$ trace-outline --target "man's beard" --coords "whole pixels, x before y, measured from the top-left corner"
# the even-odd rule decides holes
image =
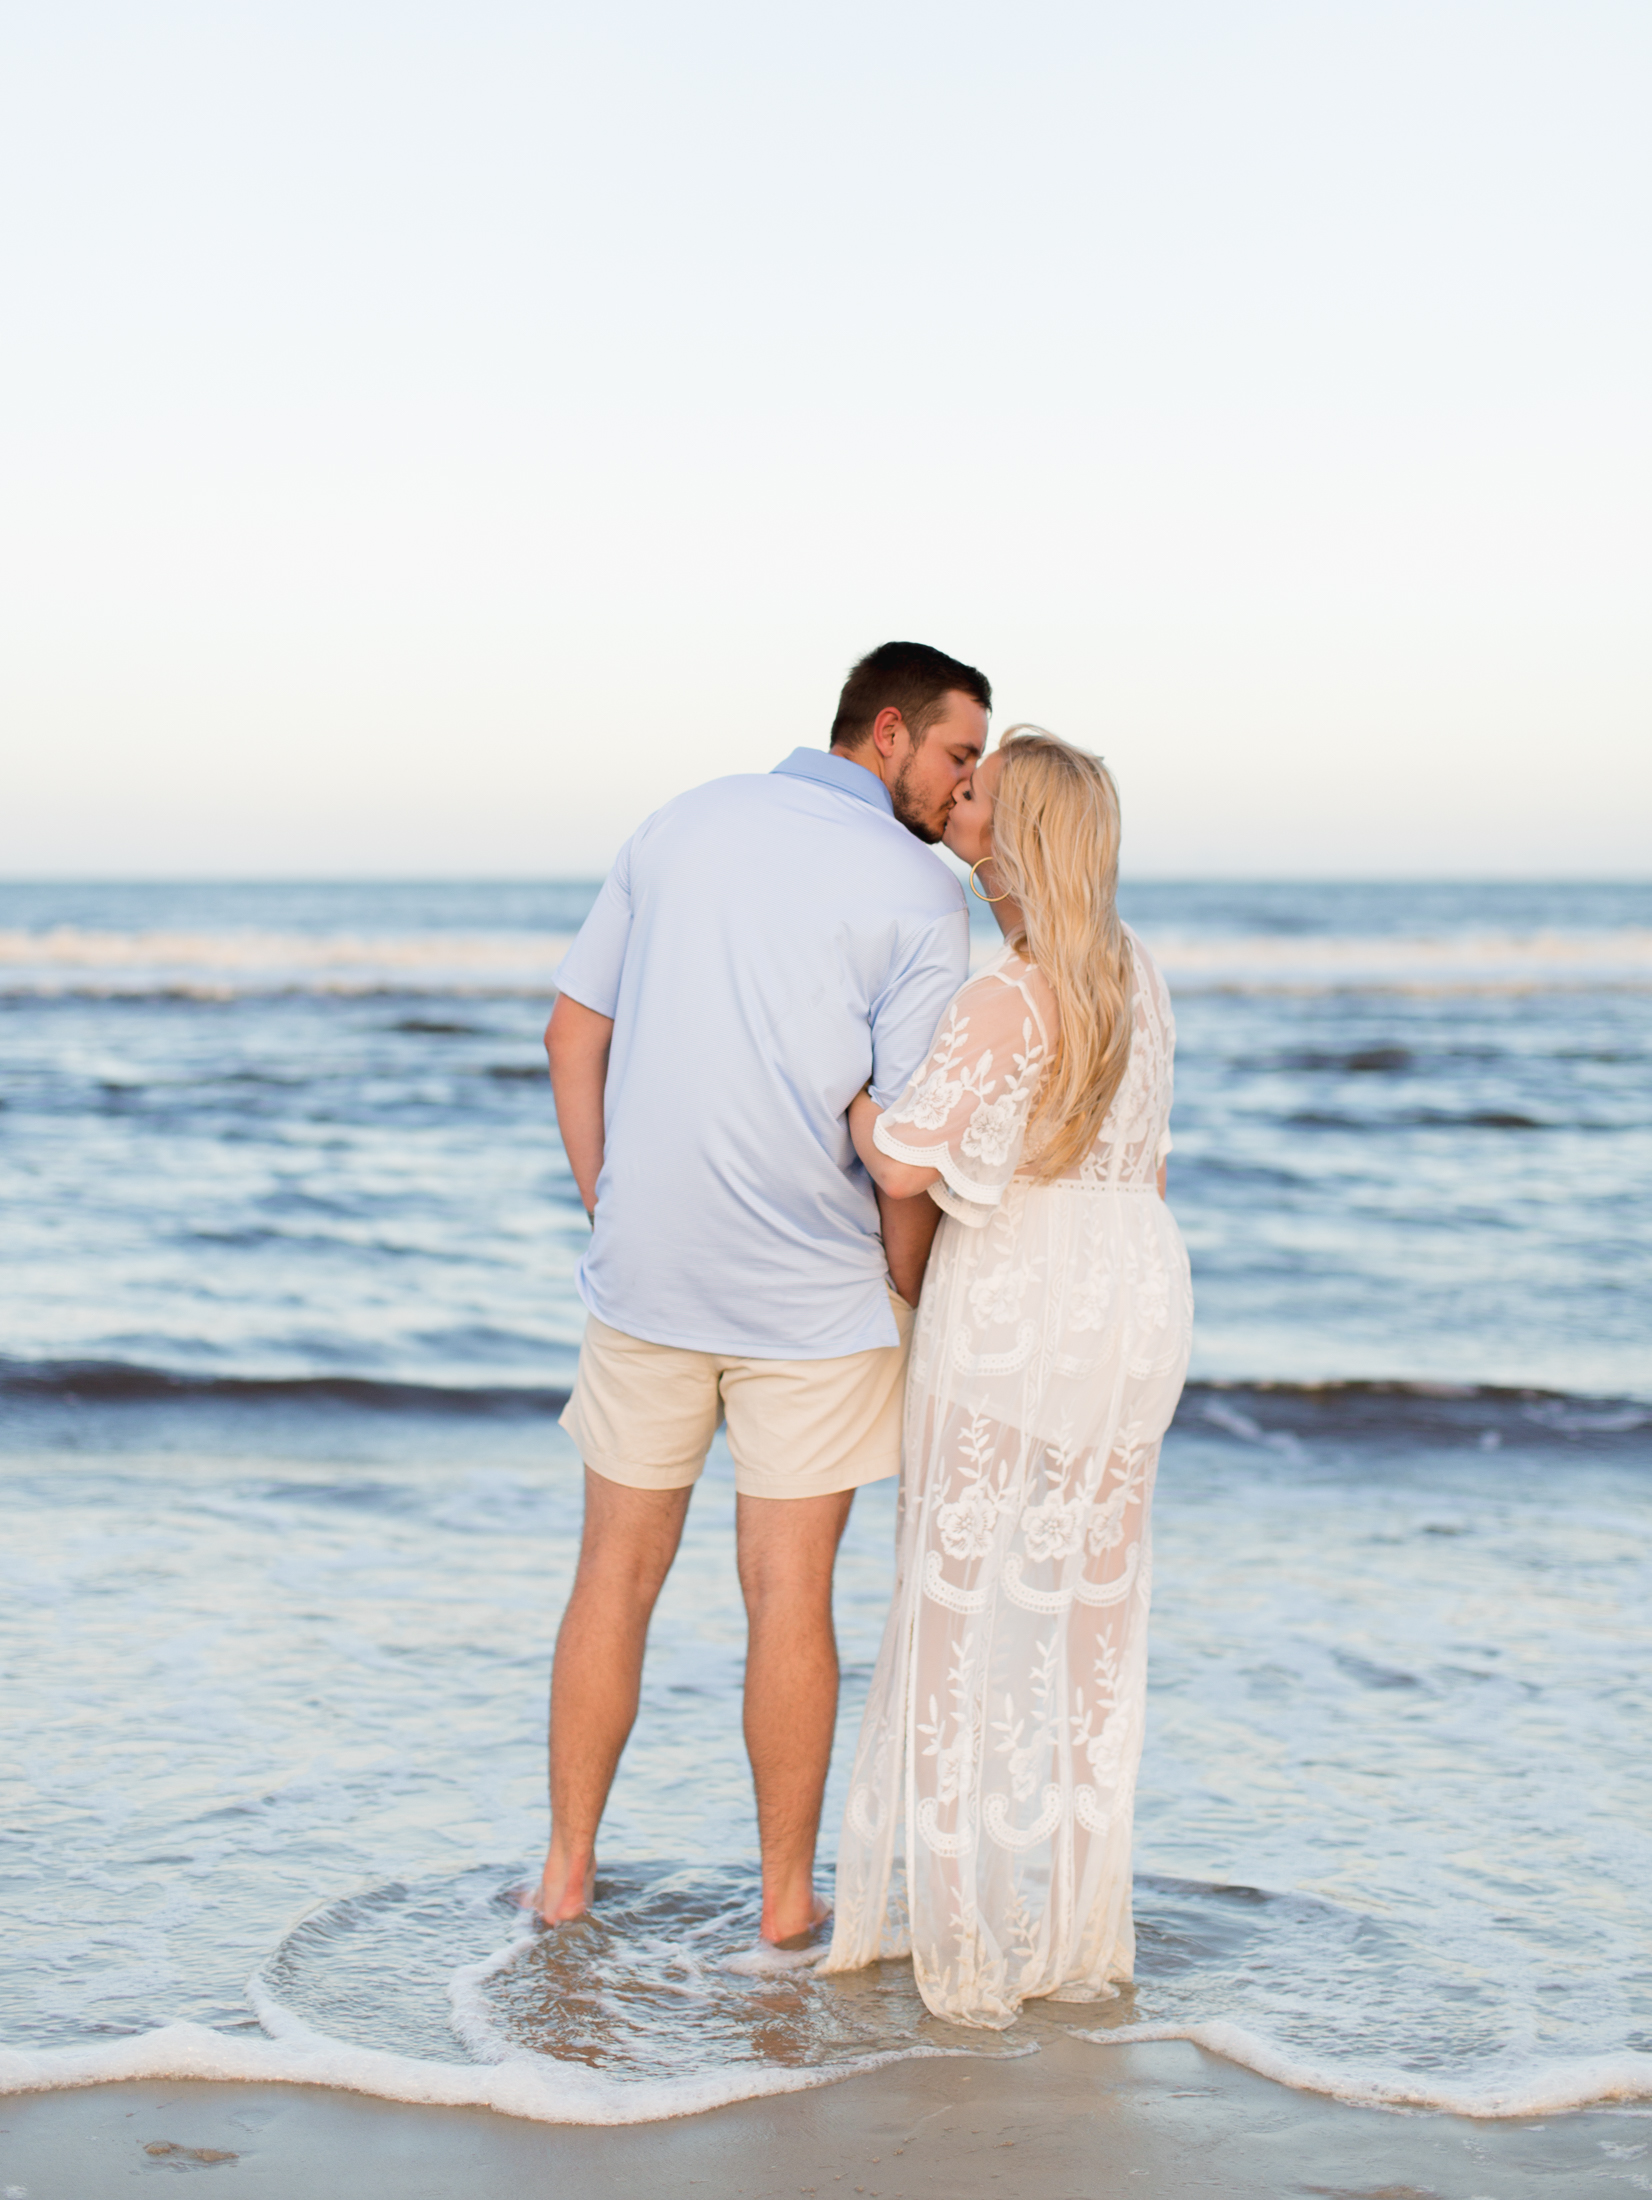
[[[937,844],[943,839],[945,819],[938,828],[918,808],[908,783],[916,759],[914,754],[907,759],[890,790],[894,816],[907,830],[926,844]]]

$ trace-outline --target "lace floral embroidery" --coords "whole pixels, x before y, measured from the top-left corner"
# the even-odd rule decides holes
[[[1032,993],[1019,979],[989,972],[966,988],[949,1009],[928,1060],[899,1102],[879,1120],[874,1136],[893,1157],[937,1167],[947,1185],[963,1200],[990,1207],[1013,1175],[1023,1143],[1030,1107],[1048,1057],[1040,1011]]]

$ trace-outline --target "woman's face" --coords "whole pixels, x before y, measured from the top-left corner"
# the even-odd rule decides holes
[[[957,795],[944,836],[944,844],[961,861],[972,866],[991,855],[991,821],[994,792],[1005,761],[1001,751],[994,751],[981,760],[970,783]]]

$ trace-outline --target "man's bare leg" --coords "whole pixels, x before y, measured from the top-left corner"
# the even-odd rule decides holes
[[[832,1579],[837,1549],[852,1506],[853,1490],[825,1497],[790,1499],[737,1498],[738,1569],[749,1618],[744,1727],[756,1794],[763,1874],[761,1937],[779,1944],[819,1923],[829,1912],[814,1894],[813,1870],[821,1807],[835,1725],[839,1673],[832,1613]]]
[[[559,1630],[552,1675],[549,1752],[552,1835],[542,1880],[532,1905],[548,1923],[581,1915],[592,1899],[597,1832],[617,1766],[636,1716],[647,1631],[651,1614],[678,1548],[692,1490],[644,1491],[606,1480],[586,1468],[584,1529],[576,1580]]]

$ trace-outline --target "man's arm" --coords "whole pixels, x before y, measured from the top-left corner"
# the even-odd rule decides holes
[[[936,1203],[924,1194],[897,1200],[879,1188],[877,1192],[883,1239],[890,1276],[897,1292],[909,1305],[916,1305],[941,1212]]]
[[[587,1215],[594,1221],[597,1180],[602,1167],[604,1148],[604,1092],[614,1022],[563,993],[557,1000],[544,1035],[558,1125],[567,1156]]]
[[[897,1293],[910,1304],[916,1306],[933,1240],[940,1218],[940,1209],[925,1195],[928,1185],[939,1180],[938,1170],[914,1168],[892,1160],[873,1145],[871,1130],[881,1112],[863,1089],[850,1105],[849,1120],[852,1140],[874,1181],[887,1264]]]
[[[968,922],[961,895],[958,908],[928,925],[907,947],[906,960],[891,976],[871,1015],[873,1069],[868,1088],[878,1109],[893,1106],[925,1060],[948,1006],[968,978],[969,952]]]

